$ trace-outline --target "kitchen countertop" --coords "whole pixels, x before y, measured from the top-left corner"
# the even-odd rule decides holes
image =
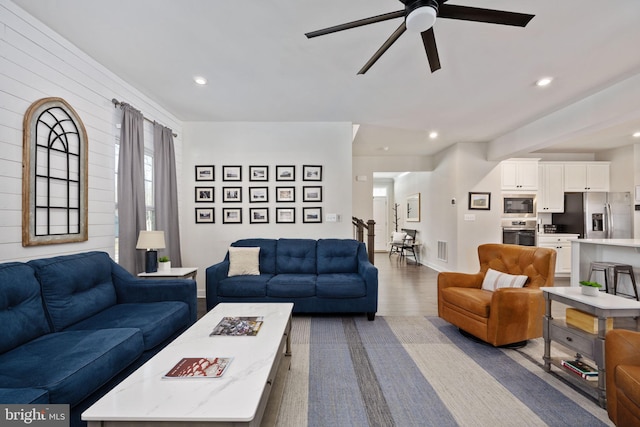
[[[575,237],[579,236],[579,234],[569,233],[549,233],[539,232],[538,235],[540,237],[544,236],[545,237]]]

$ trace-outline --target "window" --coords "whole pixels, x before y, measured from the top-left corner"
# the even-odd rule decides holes
[[[373,190],[373,197],[386,197],[387,195],[387,188],[385,187],[374,187]]]

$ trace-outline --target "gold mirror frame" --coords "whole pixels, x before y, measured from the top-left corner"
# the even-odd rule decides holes
[[[88,145],[86,131],[82,122],[74,109],[64,99],[51,97],[41,99],[33,103],[26,112],[23,123],[22,246],[29,246],[88,241],[88,199],[87,194],[88,172]]]

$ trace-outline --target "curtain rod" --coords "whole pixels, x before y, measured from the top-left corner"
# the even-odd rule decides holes
[[[118,101],[116,98],[114,98],[111,100],[115,107],[123,105],[123,102]],[[156,122],[148,118],[143,115],[144,120],[153,123]],[[176,134],[178,133],[173,132],[172,131],[172,135],[175,137],[179,136]]]

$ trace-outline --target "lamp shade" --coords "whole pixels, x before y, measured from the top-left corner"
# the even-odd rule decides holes
[[[137,242],[136,249],[145,249],[149,250],[154,249],[163,249],[166,247],[165,244],[164,231],[140,231],[139,237]]]
[[[427,30],[433,26],[436,20],[437,11],[433,7],[429,6],[421,6],[411,11],[406,18],[406,26],[408,30],[417,33],[421,33]]]

